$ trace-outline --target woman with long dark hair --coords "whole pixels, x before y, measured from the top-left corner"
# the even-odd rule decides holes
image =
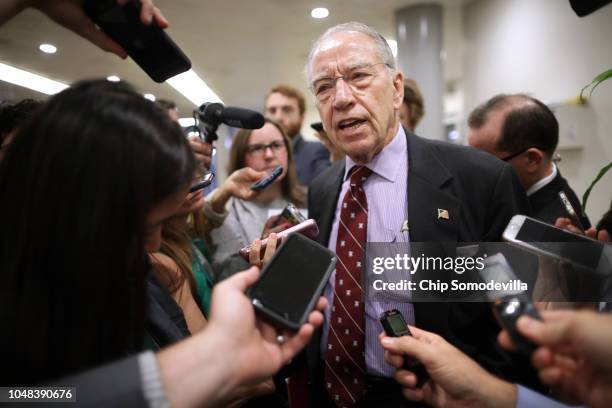
[[[145,336],[147,298],[145,284],[149,270],[145,251],[159,248],[161,223],[173,214],[183,201],[195,169],[194,158],[179,126],[170,120],[165,112],[124,84],[113,84],[106,81],[90,81],[77,84],[53,97],[18,130],[0,165],[0,266],[3,282],[0,286],[0,362],[0,383],[18,385],[33,384],[92,367],[140,350]]]

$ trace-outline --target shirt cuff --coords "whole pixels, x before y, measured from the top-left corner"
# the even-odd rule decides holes
[[[157,363],[154,353],[150,351],[139,354],[138,357],[138,362],[140,370],[144,397],[150,408],[169,408],[170,405],[166,398]]]
[[[571,406],[569,405],[563,404],[544,395],[536,392],[532,390],[521,385],[517,384],[517,408],[567,408]]]

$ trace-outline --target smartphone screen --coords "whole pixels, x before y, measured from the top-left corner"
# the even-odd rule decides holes
[[[264,268],[260,278],[249,291],[249,295],[258,311],[262,313],[267,317],[286,328],[296,331],[306,320],[308,315],[315,305],[335,265],[336,258],[333,252],[313,241],[298,234],[293,234],[288,237],[272,259]]]
[[[536,247],[561,257],[565,258],[593,269],[598,268],[603,249],[603,244],[597,241],[559,229],[547,224],[533,220],[526,217],[516,236],[516,240],[528,243]]]
[[[398,312],[399,313],[393,314],[388,316],[387,321],[392,329],[392,333],[406,333],[406,335],[411,335],[409,330],[408,330],[406,322],[404,320],[402,315]],[[390,332],[386,334],[391,335]]]

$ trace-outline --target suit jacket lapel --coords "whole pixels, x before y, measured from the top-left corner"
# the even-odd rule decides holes
[[[312,191],[311,200],[317,204],[312,206],[309,216],[317,221],[319,229],[319,234],[317,241],[327,247],[330,236],[335,213],[336,207],[340,192],[344,174],[345,164],[344,160],[342,160],[332,166],[329,172],[331,174],[326,179],[324,184],[318,189]]]
[[[460,202],[450,193],[450,187],[452,175],[436,155],[434,150],[421,138],[406,131],[408,150],[408,217],[410,240],[414,242],[455,242],[458,237],[458,223],[460,219]],[[447,212],[448,219],[438,211]]]

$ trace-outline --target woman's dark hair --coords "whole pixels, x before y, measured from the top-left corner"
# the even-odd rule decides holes
[[[0,143],[2,142],[2,138],[16,128],[38,109],[44,103],[40,101],[31,99],[25,99],[13,104],[7,103],[0,104]]]
[[[148,270],[144,246],[145,218],[150,208],[177,191],[191,179],[195,168],[194,157],[179,126],[170,119],[165,111],[143,97],[126,84],[103,81],[83,81],[53,97],[18,130],[0,166],[0,263],[2,282],[0,286],[0,362],[0,384],[13,385],[38,383],[104,363],[140,349],[144,338],[147,302],[145,286]]]
[[[297,206],[305,206],[305,193],[303,188],[299,185],[295,165],[291,143],[286,133],[278,122],[277,122],[266,117],[265,122],[273,125],[282,135],[287,153],[287,163],[288,167],[286,175],[282,182],[281,186],[283,197]],[[229,153],[229,161],[227,169],[229,175],[239,169],[246,167],[245,159],[250,137],[253,131],[250,129],[240,129],[235,133]]]

